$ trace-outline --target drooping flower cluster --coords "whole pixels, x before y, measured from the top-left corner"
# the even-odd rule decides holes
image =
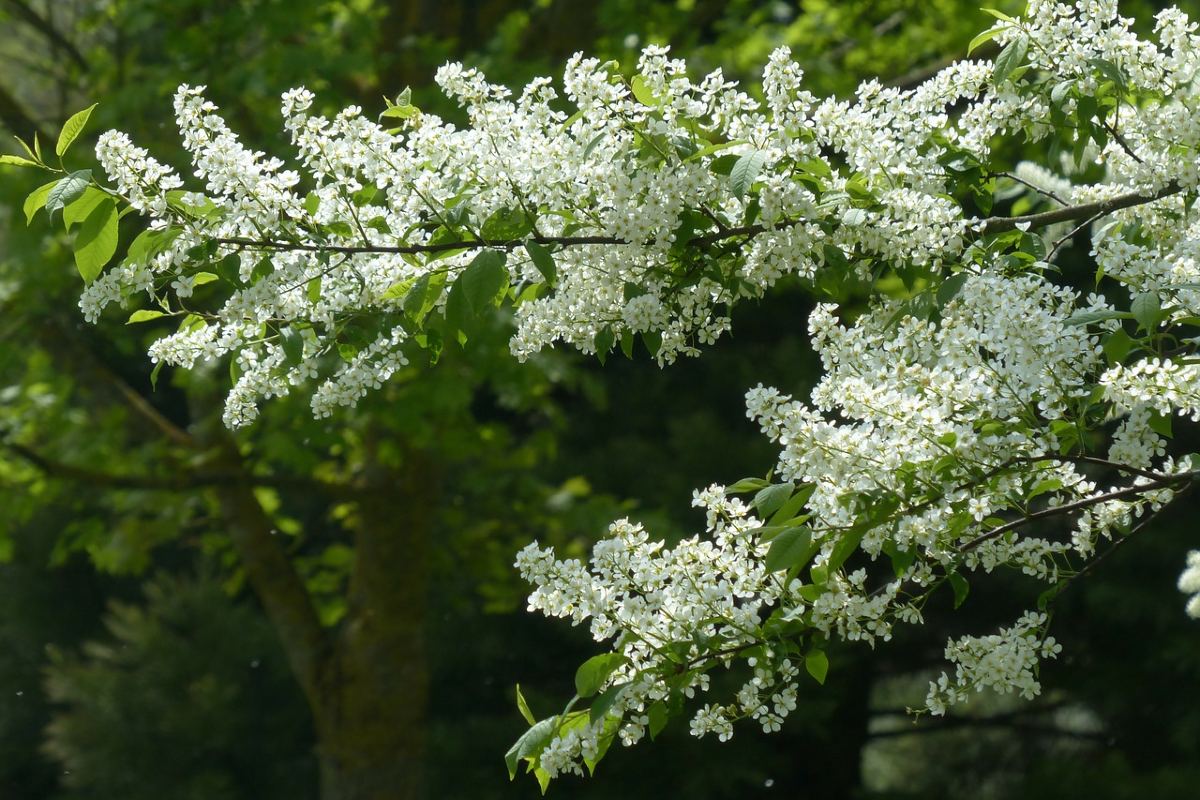
[[[356,402],[420,352],[472,337],[473,325],[507,299],[515,309],[514,355],[520,359],[557,342],[601,354],[641,339],[661,365],[698,352],[731,328],[731,307],[791,278],[837,301],[866,294],[864,305],[822,302],[807,322],[825,374],[806,403],[761,386],[747,393],[748,413],[779,446],[778,480],[709,488],[695,499],[708,513],[707,532],[668,548],[631,521],[617,522],[584,565],[531,544],[517,559],[535,610],[589,624],[596,640],[612,643],[591,713],[572,712],[535,725],[513,752],[549,776],[594,763],[616,738],[633,744],[710,688],[709,669],[743,663],[749,677],[731,697],[714,698],[692,715],[692,732],[727,739],[742,717],[775,731],[795,705],[802,670],[823,681],[829,639],[886,642],[897,623],[920,623],[926,598],[943,584],[965,597],[966,573],[1012,568],[1059,587],[1102,547],[1190,488],[1196,464],[1168,448],[1172,417],[1199,418],[1200,213],[1190,201],[1200,182],[1200,36],[1178,9],[1159,14],[1155,41],[1139,39],[1111,0],[1033,1],[1023,19],[1002,18],[990,35],[1003,47],[994,63],[964,60],[909,90],[868,82],[849,100],[815,98],[786,50],[775,52],[764,69],[761,102],[716,71],[697,82],[664,48],[646,48],[631,82],[595,58],[572,57],[558,91],[549,79],[534,80],[518,97],[471,69],[447,64],[436,79],[469,117],[462,129],[397,99],[377,125],[354,106],[331,118],[312,113],[313,95],[300,88],[283,96],[283,118],[298,158],[296,169],[244,147],[198,88],[180,87],[175,114],[203,192],[183,192],[179,179],[119,133],[104,134],[96,151],[122,197],[152,220],[126,260],[87,286],[80,305],[92,320],[109,304],[146,293],[181,326],[151,347],[154,359],[177,366],[230,357],[236,377],[225,411],[229,425],[249,423],[265,399],[309,386],[318,416]],[[1035,695],[1035,663],[1057,653],[1043,614],[1030,611],[998,634],[952,641],[945,652],[957,669],[932,685],[926,706],[936,714],[982,687]],[[1062,275],[1056,256],[1090,225],[1095,271]],[[1052,142],[1061,154],[1053,163],[1009,165],[1002,141]],[[1033,213],[1013,218],[992,208],[1019,193]],[[1038,519],[1071,519],[1068,532],[1027,527]]]

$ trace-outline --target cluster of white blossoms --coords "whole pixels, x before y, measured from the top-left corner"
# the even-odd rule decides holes
[[[1188,553],[1185,571],[1179,576],[1178,587],[1181,592],[1192,595],[1189,599],[1186,608],[1187,614],[1193,618],[1200,619],[1200,550],[1195,550]]]
[[[706,703],[692,718],[693,733],[728,738],[742,717],[775,731],[795,704],[802,670],[823,680],[828,640],[887,641],[897,623],[919,624],[928,595],[948,583],[961,601],[969,572],[1013,568],[1054,587],[1071,578],[1104,542],[1123,535],[1191,486],[1193,459],[1169,450],[1172,418],[1200,418],[1200,213],[1193,202],[1200,179],[1200,36],[1177,8],[1158,14],[1154,40],[1137,37],[1112,0],[1032,1],[1024,18],[1001,18],[990,35],[1003,47],[995,62],[956,62],[913,89],[864,83],[853,99],[817,99],[785,49],[764,67],[761,101],[716,71],[697,82],[663,47],[647,47],[630,82],[611,64],[576,55],[567,65],[560,90],[548,79],[534,80],[517,96],[459,64],[443,66],[436,80],[468,117],[462,128],[397,100],[376,124],[353,106],[330,118],[313,112],[313,94],[299,88],[283,96],[283,118],[299,161],[294,169],[242,145],[198,88],[180,88],[176,117],[203,191],[184,192],[179,178],[117,132],[102,136],[97,153],[121,196],[152,220],[127,260],[88,285],[80,305],[92,320],[109,304],[145,294],[182,325],[150,350],[154,359],[179,366],[230,357],[237,376],[225,412],[230,426],[251,422],[263,400],[306,386],[318,416],[356,402],[421,351],[469,340],[472,323],[508,298],[514,309],[513,354],[522,359],[558,341],[600,355],[640,338],[661,365],[694,354],[731,328],[731,307],[790,279],[843,299],[860,290],[865,303],[820,303],[807,322],[825,373],[806,403],[761,386],[747,393],[748,413],[781,448],[774,486],[761,485],[749,505],[718,485],[696,496],[708,513],[707,532],[668,548],[631,521],[616,522],[585,565],[531,544],[517,559],[535,610],[583,623],[616,653],[599,713],[563,715],[516,751],[547,775],[576,770],[602,756],[609,741],[636,742],[709,686],[710,668],[744,663],[749,677],[734,694]],[[933,684],[927,707],[936,714],[983,686],[1034,696],[1036,660],[1056,654],[1044,614],[1030,612],[995,636],[962,638],[946,647],[957,673]],[[1093,259],[1085,275],[1062,273],[1057,254],[1091,225]],[[1046,164],[1008,164],[1010,140],[1049,144],[1057,154]],[[990,216],[998,179],[1007,199],[1022,191],[1031,214]],[[1025,525],[1041,519],[1071,521],[1067,530]]]
[[[1026,699],[1032,699],[1040,693],[1041,687],[1034,673],[1040,659],[1055,657],[1062,649],[1053,638],[1041,634],[1048,622],[1045,614],[1030,612],[1023,615],[1011,628],[1001,628],[998,634],[983,636],[966,636],[947,644],[945,657],[957,665],[956,677],[952,680],[944,672],[931,686],[925,705],[935,714],[944,714],[947,706],[966,701],[971,690],[980,691],[989,688],[1005,694],[1016,692]]]

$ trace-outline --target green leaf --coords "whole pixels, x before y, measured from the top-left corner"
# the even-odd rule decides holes
[[[1158,293],[1153,291],[1138,293],[1133,299],[1130,310],[1133,317],[1139,324],[1139,328],[1149,332],[1154,330],[1163,316]]]
[[[1071,315],[1064,323],[1069,326],[1077,326],[1090,324],[1111,319],[1128,319],[1134,317],[1131,313],[1112,310],[1100,310],[1102,311],[1081,312],[1077,312]]]
[[[970,275],[965,272],[960,272],[946,279],[938,288],[936,297],[939,307],[944,307],[959,293]]]
[[[62,210],[67,205],[81,196],[90,183],[92,173],[90,169],[74,171],[60,180],[47,194],[45,206],[48,214],[52,216],[54,212]]]
[[[593,343],[598,358],[602,364],[604,364],[608,353],[612,348],[615,341],[615,336],[611,326],[606,326],[595,334]]]
[[[110,198],[106,198],[83,220],[74,243],[74,252],[77,268],[86,283],[90,283],[97,277],[116,251],[118,240],[118,213],[114,201]]]
[[[306,289],[306,296],[309,302],[315,305],[320,301],[322,290],[322,276],[318,275],[307,282]]]
[[[1061,108],[1064,99],[1075,86],[1074,80],[1066,80],[1055,85],[1050,94],[1050,98],[1053,105],[1057,108]]]
[[[55,150],[56,154],[60,157],[64,155],[70,146],[83,131],[90,116],[97,104],[93,104],[71,116],[64,125],[59,135]]]
[[[299,332],[291,326],[281,331],[280,341],[280,345],[284,353],[286,361],[289,365],[298,365],[303,359],[304,341]]]
[[[984,7],[980,9],[982,11],[1002,21],[1009,22],[1015,22],[1014,18],[996,9]]]
[[[969,592],[969,584],[965,578],[956,572],[952,572],[947,577],[949,583],[954,593],[954,608],[957,609],[961,606],[967,597]]]
[[[394,105],[381,112],[379,116],[385,118],[389,118],[408,119],[421,113],[418,108],[410,104],[401,104],[399,105]]]
[[[23,205],[23,209],[27,223],[27,225],[31,224],[36,212],[45,206],[49,195],[59,181],[56,179],[40,186],[31,192],[26,198]]]
[[[813,649],[805,656],[805,666],[807,671],[819,684],[824,685],[828,671],[829,665],[828,657],[823,650]]]
[[[713,174],[726,176],[730,175],[735,164],[739,161],[740,157],[735,154],[726,154],[712,159],[709,163],[709,169]]]
[[[533,223],[523,209],[516,208],[504,208],[496,211],[485,220],[480,231],[483,240],[491,242],[500,242],[520,239],[528,234],[533,228]]]
[[[224,256],[216,265],[216,273],[200,273],[194,276],[194,285],[202,285],[218,278],[234,286],[241,287],[245,285],[241,277],[242,257],[237,253],[231,253]],[[201,278],[202,275],[213,275],[212,278]]]
[[[1059,593],[1070,583],[1069,579],[1059,581],[1053,586],[1040,593],[1036,601],[1038,610],[1043,612],[1053,602]]]
[[[1121,363],[1134,346],[1134,340],[1127,334],[1123,328],[1119,328],[1103,337],[1103,349],[1110,362],[1114,364]]]
[[[916,558],[916,554],[915,550],[902,550],[895,546],[890,540],[885,544],[884,549],[887,553],[891,562],[895,576],[899,578],[915,563]]]
[[[761,491],[771,484],[764,479],[750,477],[752,478],[744,478],[738,481],[726,488],[726,493],[735,494]]]
[[[556,264],[553,256],[548,249],[532,240],[526,240],[524,246],[534,266],[542,275],[547,283],[553,285],[556,279]]]
[[[461,280],[456,280],[451,286],[447,294],[444,310],[444,315],[448,328],[444,333],[448,339],[451,333],[457,332],[457,338],[460,344],[464,343],[465,329],[473,321],[473,311],[465,296]]]
[[[740,139],[706,145],[684,159],[686,161],[694,161],[735,146],[746,144],[745,140]]]
[[[0,165],[6,165],[26,167],[36,167],[40,166],[37,162],[18,156],[5,154],[0,156]]]
[[[801,486],[771,517],[767,524],[774,525],[785,524],[798,514],[816,489],[816,484],[808,483]]]
[[[606,716],[613,706],[623,690],[630,684],[627,682],[622,682],[611,686],[601,691],[589,710],[589,718],[591,722],[595,722]]]
[[[521,691],[518,683],[515,688],[517,705],[518,709],[523,717],[531,727],[536,724],[536,719],[532,713]]]
[[[647,713],[648,719],[648,728],[652,742],[665,726],[669,718],[669,714],[666,704],[659,700],[649,708]]]
[[[1126,90],[1126,83],[1125,78],[1119,67],[1114,63],[1110,61],[1097,58],[1089,59],[1089,64],[1100,72],[1103,77],[1111,81],[1119,92],[1123,94]]]
[[[648,106],[655,106],[659,105],[659,100],[650,89],[646,82],[644,77],[640,75],[635,75],[631,82],[631,90],[636,100],[643,105]]]
[[[200,286],[219,280],[218,275],[211,272],[199,272],[192,276],[194,286]]]
[[[632,359],[635,341],[635,338],[631,331],[626,330],[622,334],[619,342],[622,352],[627,358]]]
[[[657,355],[662,345],[662,331],[646,331],[641,334],[644,343],[649,353],[653,356]]]
[[[578,669],[575,676],[575,686],[578,695],[583,698],[589,697],[596,694],[615,670],[627,662],[626,658],[618,653],[605,653],[591,658],[584,662]]]
[[[1027,53],[1028,41],[1025,36],[1020,36],[1009,43],[995,59],[993,73],[993,81],[997,84],[1003,83],[1023,62]]]
[[[436,304],[441,295],[446,279],[446,274],[442,272],[424,274],[415,281],[405,296],[403,302],[403,311],[420,324]]]
[[[374,183],[369,183],[351,195],[351,200],[354,206],[361,208],[366,206],[372,202],[378,194],[378,188]]]
[[[168,228],[163,230],[147,229],[138,234],[128,248],[126,257],[127,263],[146,263],[182,233],[181,228]]]
[[[126,324],[135,324],[150,321],[165,316],[164,312],[156,310],[138,310],[133,312],[127,320]]]
[[[790,570],[795,567],[803,568],[809,562],[819,549],[819,545],[812,542],[812,531],[807,526],[790,528],[780,533],[773,539],[765,559],[766,569],[771,572]]]
[[[993,39],[1001,33],[1008,29],[1008,25],[997,25],[975,36],[969,43],[966,55],[970,55],[975,49]]]
[[[730,171],[730,185],[733,195],[738,198],[743,197],[749,190],[761,171],[765,161],[763,154],[757,150],[739,157]]]
[[[758,510],[760,518],[766,519],[779,510],[792,494],[795,487],[790,483],[783,483],[768,486],[758,492],[752,502],[752,506]]]
[[[1055,478],[1047,478],[1039,481],[1032,486],[1025,500],[1031,500],[1043,494],[1059,490],[1063,487],[1062,480]]]
[[[12,137],[16,140],[28,157],[28,159],[40,165],[43,161],[39,155],[40,151],[40,147],[33,149],[23,140],[18,136]],[[34,138],[34,144],[37,145],[37,135],[35,131]]]
[[[1163,414],[1156,411],[1152,411],[1149,423],[1150,428],[1155,432],[1167,438],[1172,438],[1172,416],[1168,414]]]
[[[63,223],[68,230],[74,225],[85,219],[104,199],[110,197],[107,193],[93,186],[88,185],[81,196],[63,208]]]
[[[542,752],[552,739],[556,728],[557,717],[550,717],[540,721],[528,729],[517,741],[505,755],[505,760],[511,780],[515,778],[519,762],[526,758],[534,759]]]
[[[866,524],[860,524],[842,534],[831,552],[830,557],[826,565],[827,569],[831,572],[838,570],[858,547],[870,526]]]
[[[315,216],[319,210],[321,198],[317,192],[310,192],[306,197],[304,203],[305,210],[309,216]]]
[[[613,716],[606,719],[603,727],[597,738],[597,744],[594,756],[584,756],[584,762],[588,769],[590,774],[594,775],[597,764],[601,761],[613,742],[617,737],[621,722],[621,718]]]
[[[505,267],[506,253],[494,250],[482,250],[463,271],[456,282],[461,285],[465,300],[473,313],[479,315],[489,307],[499,305],[508,287],[509,281],[508,273]]]

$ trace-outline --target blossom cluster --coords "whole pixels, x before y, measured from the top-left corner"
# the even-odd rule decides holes
[[[1178,581],[1178,587],[1181,592],[1191,595],[1186,607],[1188,615],[1193,618],[1200,619],[1200,550],[1195,550],[1188,553],[1186,567]]]
[[[930,593],[947,584],[960,596],[968,574],[1009,568],[1058,587],[1104,546],[1186,491],[1197,474],[1191,458],[1169,452],[1172,418],[1200,419],[1200,369],[1195,363],[1200,302],[1200,212],[1191,201],[1200,183],[1200,36],[1177,8],[1158,14],[1154,39],[1139,38],[1111,0],[1033,1],[1022,19],[1002,18],[991,34],[1003,49],[996,61],[962,60],[910,89],[865,82],[852,99],[816,98],[786,50],[775,51],[763,71],[761,100],[717,71],[697,81],[664,47],[646,48],[630,81],[608,63],[576,55],[560,83],[537,78],[518,95],[459,64],[439,69],[437,83],[467,114],[462,128],[397,99],[375,123],[356,106],[322,117],[304,88],[284,94],[282,110],[296,165],[245,148],[198,87],[180,87],[174,109],[201,191],[184,191],[180,179],[117,131],[103,135],[96,151],[121,196],[151,219],[141,247],[86,288],[80,306],[94,320],[109,304],[145,294],[182,324],[150,349],[155,360],[180,366],[229,357],[237,376],[225,408],[228,425],[249,424],[265,400],[305,386],[320,417],[355,403],[424,349],[470,338],[471,321],[507,301],[513,309],[512,353],[521,360],[557,342],[600,355],[640,338],[662,366],[700,351],[731,329],[734,306],[791,279],[826,294],[807,322],[824,374],[807,401],[759,385],[747,393],[748,414],[779,447],[775,485],[755,484],[752,503],[736,497],[746,488],[713,486],[695,496],[708,515],[707,531],[668,548],[633,521],[616,522],[585,564],[532,544],[517,557],[533,610],[587,625],[616,654],[599,713],[563,715],[516,751],[549,777],[597,760],[613,739],[635,744],[688,700],[711,692],[709,670],[740,664],[747,678],[733,695],[713,698],[692,715],[691,732],[726,739],[741,718],[775,731],[796,704],[802,671],[823,681],[829,639],[886,643],[897,624],[918,624]],[[926,708],[937,714],[981,688],[1037,695],[1037,661],[1057,654],[1045,614],[1030,611],[996,634],[962,637],[945,648],[956,669],[931,685]],[[1094,273],[1064,274],[1056,256],[1090,226]],[[1055,144],[1061,156],[1042,164],[1007,162],[1011,140]],[[990,216],[993,203],[1020,195],[1032,214]],[[1042,518],[1070,519],[1067,532],[1024,525]],[[1196,588],[1192,562],[1179,586]]]

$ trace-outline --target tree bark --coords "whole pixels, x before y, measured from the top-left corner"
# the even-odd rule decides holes
[[[415,462],[399,473],[368,466],[368,489],[360,500],[356,534],[356,558],[348,595],[348,608],[338,636],[321,709],[317,712],[323,800],[414,800],[425,796],[425,735],[429,685],[425,623],[429,538],[432,533],[430,492],[418,491],[418,486],[429,486],[428,472]]]

